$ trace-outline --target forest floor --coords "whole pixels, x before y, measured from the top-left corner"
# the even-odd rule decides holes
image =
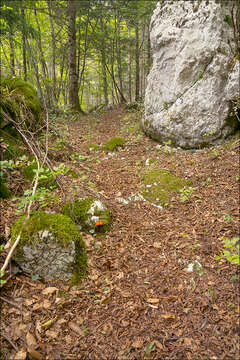
[[[138,114],[119,109],[96,115],[82,116],[78,121],[55,119],[54,125],[57,136],[51,139],[50,145],[55,144],[55,149],[50,151],[50,156],[58,163],[62,162],[80,175],[74,179],[67,175],[63,176],[63,187],[67,199],[88,196],[98,196],[110,209],[112,216],[111,230],[104,236],[83,235],[88,255],[88,274],[79,286],[72,286],[60,281],[33,280],[28,274],[21,272],[9,280],[1,290],[1,347],[3,359],[47,359],[51,360],[70,359],[153,359],[200,360],[239,359],[239,294],[237,265],[214,258],[223,251],[222,237],[231,239],[239,235],[239,146],[232,146],[234,139],[220,146],[194,151],[178,149],[174,151],[167,146],[157,147],[157,143],[144,135],[138,125]],[[149,158],[157,160],[162,168],[167,169],[184,178],[192,180],[194,191],[182,202],[179,192],[163,210],[146,201],[131,201],[124,203],[118,200],[140,192],[142,171],[148,167]],[[3,200],[1,205],[2,215],[1,231],[7,233],[16,217],[16,204],[11,200]],[[101,151],[90,151],[88,144],[101,144],[116,136],[124,137],[127,145],[112,153]],[[196,260],[202,265],[202,271],[187,272],[188,265]],[[64,200],[59,189],[55,190],[62,199],[58,203],[49,209],[58,212]],[[11,184],[12,191],[21,185],[17,177]]]

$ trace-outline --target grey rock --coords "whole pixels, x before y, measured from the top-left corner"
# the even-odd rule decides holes
[[[55,279],[59,278],[64,279],[68,279],[72,277],[72,266],[74,262],[75,248],[75,244],[73,241],[69,243],[67,247],[63,247],[58,244],[54,236],[47,230],[39,231],[35,239],[33,239],[31,243],[25,243],[22,248],[21,255],[15,257],[15,261],[19,264],[24,271],[34,274],[38,274],[42,277],[46,279]]]
[[[153,52],[153,66],[148,77],[148,83],[145,96],[145,114],[142,120],[142,127],[146,134],[155,139],[162,142],[170,139],[173,145],[185,148],[194,148],[221,142],[225,138],[234,132],[238,124],[236,119],[230,119],[229,115],[232,110],[232,100],[239,98],[239,60],[233,61],[234,56],[231,50],[235,45],[233,38],[233,28],[223,20],[231,13],[232,1],[217,4],[215,0],[201,1],[196,9],[197,1],[191,1],[179,0],[177,1],[164,1],[163,4],[158,3],[151,20],[150,29],[150,35]]]

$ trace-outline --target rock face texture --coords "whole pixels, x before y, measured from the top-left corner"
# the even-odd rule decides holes
[[[219,142],[235,131],[239,124],[236,118],[230,116],[232,109],[232,100],[239,98],[239,62],[230,49],[235,47],[233,27],[228,23],[231,16],[232,3],[230,0],[223,4],[217,3],[213,0],[199,2],[195,0],[191,1],[180,0],[176,1],[165,0],[162,4],[158,3],[151,20],[150,29],[150,35],[153,52],[153,66],[148,77],[148,83],[145,96],[145,115],[142,121],[142,127],[146,134],[155,139],[162,142],[171,140],[172,144],[185,148],[196,148]]]
[[[37,274],[46,279],[71,279],[77,282],[85,272],[86,262],[85,246],[80,233],[77,227],[70,218],[61,214],[50,214],[42,212],[38,212],[33,214],[24,224],[26,216],[19,217],[13,225],[11,232],[11,238],[14,243],[22,227],[21,239],[17,247],[14,257],[15,261],[20,265],[23,270],[33,275]]]

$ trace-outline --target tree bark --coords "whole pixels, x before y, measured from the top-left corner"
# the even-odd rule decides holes
[[[78,81],[76,65],[76,1],[72,0],[68,0],[67,12],[68,14],[68,58],[69,80],[69,104],[72,109],[78,112],[82,112],[81,111],[78,94]]]
[[[27,67],[26,50],[26,41],[25,30],[24,23],[25,15],[23,5],[23,0],[21,0],[20,5],[20,9],[23,21],[22,22],[22,48],[23,64],[23,68],[24,80],[27,81]]]
[[[135,87],[135,101],[138,102],[140,98],[139,99],[140,81],[140,76],[139,71],[140,73],[139,56],[139,28],[138,21],[135,26],[135,58],[136,70]]]
[[[48,6],[48,10],[50,23],[52,48],[52,69],[53,87],[53,97],[56,103],[56,95],[57,91],[56,86],[56,65],[55,67],[56,59],[56,48],[55,33],[52,15],[52,0],[47,0]]]
[[[131,75],[132,69],[132,60],[131,41],[131,37],[130,28],[128,25],[128,37],[129,41],[128,58],[128,95],[129,101],[131,104],[132,100],[132,73]]]
[[[103,37],[104,35],[105,37],[105,28],[103,20],[102,12],[101,11],[100,21],[101,31],[103,35],[101,40],[101,64],[103,81],[104,95],[104,101],[105,105],[108,105],[109,102],[108,97],[108,86],[107,82],[106,63],[106,51],[105,40]]]
[[[10,65],[11,73],[14,77],[15,75],[15,56],[14,45],[13,36],[11,32],[9,35],[9,39],[10,55]]]

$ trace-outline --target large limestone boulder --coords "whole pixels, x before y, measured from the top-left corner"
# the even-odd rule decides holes
[[[204,1],[187,1],[183,0],[173,1],[164,1],[158,4],[151,19],[150,32],[153,55],[153,66],[148,77],[148,83],[145,96],[145,115],[142,121],[142,127],[149,136],[161,142],[171,140],[172,144],[185,148],[200,147],[219,142],[224,138],[233,133],[239,124],[236,118],[230,115],[232,110],[232,100],[239,99],[239,61],[232,51],[236,49],[234,38],[233,28],[229,22],[231,16],[232,0],[218,3],[214,0]]]
[[[85,246],[80,232],[72,220],[67,216],[60,214],[50,214],[42,212],[35,212],[24,224],[26,216],[25,215],[16,220],[12,227],[11,234],[12,243],[14,242],[22,228],[21,239],[16,249],[14,256],[15,261],[20,265],[23,270],[33,275],[37,274],[46,279],[62,279],[71,280],[76,283],[83,277],[86,271],[86,261]]]

